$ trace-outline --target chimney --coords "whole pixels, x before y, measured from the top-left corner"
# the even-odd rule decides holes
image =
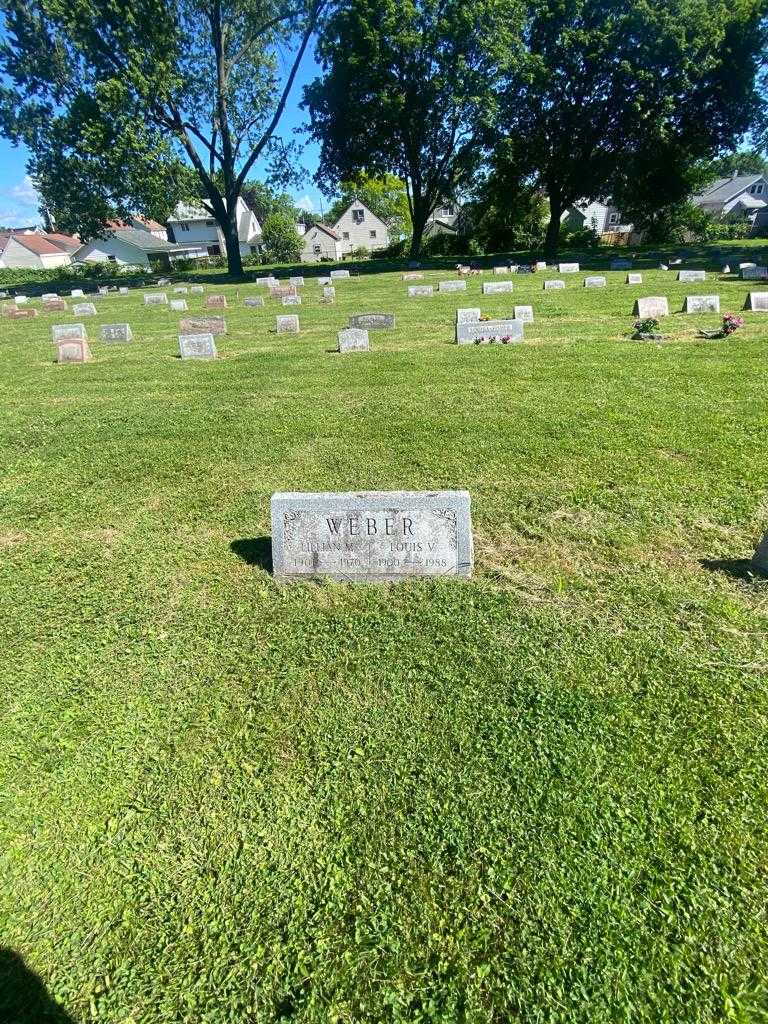
[[[732,173],[731,178],[733,180],[734,180],[739,176],[739,172],[736,168]]]

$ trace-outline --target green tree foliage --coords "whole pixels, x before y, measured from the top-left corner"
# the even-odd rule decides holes
[[[275,133],[299,66],[325,0],[66,0],[0,0],[6,31],[0,50],[0,69],[7,79],[0,91],[0,130],[13,141],[26,143],[33,155],[29,171],[41,187],[48,211],[71,229],[94,235],[107,218],[134,210],[156,215],[178,195],[197,196],[223,230],[231,272],[242,272],[235,208],[250,170],[259,158],[278,160],[285,150]],[[293,48],[287,71],[281,74],[277,53],[289,46]]]
[[[262,226],[262,244],[267,261],[283,263],[299,261],[302,249],[302,243],[297,231],[294,216],[285,212],[277,211],[268,215]]]
[[[300,218],[302,212],[297,209],[291,196],[284,192],[278,193],[265,183],[253,180],[245,183],[242,190],[242,197],[256,215],[262,226],[270,216],[277,213],[283,214],[291,218],[294,223]]]
[[[362,171],[375,178],[389,172],[405,182],[412,229],[411,256],[418,255],[427,218],[442,198],[453,198],[481,161],[489,129],[495,118],[495,97],[502,70],[513,49],[514,36],[511,30],[516,8],[512,0],[350,0],[337,7],[322,27],[316,52],[324,73],[305,89],[305,104],[310,114],[312,135],[321,142],[320,181],[345,183]]]
[[[531,183],[519,180],[514,164],[505,157],[505,145],[498,147],[485,177],[479,182],[472,200],[464,205],[465,218],[472,226],[472,235],[484,252],[498,252],[537,248],[542,242],[548,210],[548,205],[543,192]]]
[[[735,152],[720,156],[709,162],[706,168],[707,176],[712,180],[729,177],[733,174],[759,174],[768,175],[768,160],[764,154],[753,148],[734,151]]]
[[[575,201],[630,194],[638,177],[656,176],[658,205],[664,206],[685,194],[684,168],[727,147],[747,129],[759,106],[754,87],[756,65],[764,44],[763,17],[766,0],[674,0],[646,0],[642,3],[604,0],[529,0],[525,33],[526,56],[512,69],[503,106],[508,153],[519,180],[536,182],[546,189],[552,211],[545,242],[550,256],[557,250],[561,214]]]
[[[390,231],[390,236],[396,238],[403,234],[407,235],[411,234],[411,221],[407,190],[404,181],[391,174],[375,177],[359,171],[351,180],[340,182],[336,190],[339,195],[329,209],[327,216],[328,224],[334,224],[354,200],[360,200],[377,216],[386,223]]]

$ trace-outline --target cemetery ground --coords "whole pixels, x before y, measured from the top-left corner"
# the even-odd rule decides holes
[[[566,276],[566,290],[543,292],[541,275],[513,278],[515,293],[481,296],[481,278],[469,278],[467,291],[409,300],[400,271],[336,282],[336,302],[324,305],[308,269],[300,307],[244,307],[243,298],[266,291],[206,277],[206,291],[227,294],[227,335],[217,337],[217,361],[178,359],[178,313],[142,305],[142,289],[97,300],[98,316],[85,319],[94,359],[85,365],[56,365],[49,327],[75,320],[71,312],[0,323],[1,415],[0,584],[5,680],[0,737],[0,933],[3,945],[22,955],[72,1021],[141,1024],[252,1022],[755,1022],[768,1020],[768,950],[765,913],[768,584],[747,563],[766,517],[766,382],[768,314],[745,312],[745,328],[722,342],[696,338],[720,317],[672,312],[659,343],[631,341],[635,297],[666,294],[677,312],[688,294],[720,294],[722,312],[741,311],[747,292],[765,284],[715,276],[692,285],[642,265],[643,286],[627,286],[624,272],[607,272],[608,288],[583,289],[584,273]],[[269,498],[276,490],[453,489],[471,492],[476,560],[473,578],[356,586],[325,582],[278,584],[270,573]],[[508,317],[515,302],[534,305],[523,345],[457,346],[453,340],[457,307]],[[336,355],[336,334],[354,313],[394,312],[395,329],[371,332],[371,351]],[[0,1018],[28,1022],[28,992],[0,973]],[[103,345],[98,326],[130,322],[134,342]],[[301,334],[275,335],[275,316],[298,312]],[[188,296],[189,316],[202,315],[202,296]],[[423,284],[456,276],[427,268]]]

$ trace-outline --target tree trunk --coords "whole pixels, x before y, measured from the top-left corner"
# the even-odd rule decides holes
[[[549,261],[554,261],[558,254],[561,223],[561,218],[563,211],[563,207],[558,203],[553,202],[550,196],[550,219],[547,227],[544,246],[545,252],[545,258]]]
[[[233,277],[242,277],[244,272],[243,267],[234,206],[232,211],[221,226],[225,243],[229,275]]]
[[[417,260],[420,255],[424,232],[428,214],[422,210],[414,209],[412,216],[412,235],[409,255],[409,259],[413,260]]]

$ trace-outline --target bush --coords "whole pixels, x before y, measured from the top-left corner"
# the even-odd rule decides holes
[[[482,248],[477,240],[464,235],[441,233],[432,236],[425,241],[422,247],[422,253],[427,256],[476,256],[483,255]]]

